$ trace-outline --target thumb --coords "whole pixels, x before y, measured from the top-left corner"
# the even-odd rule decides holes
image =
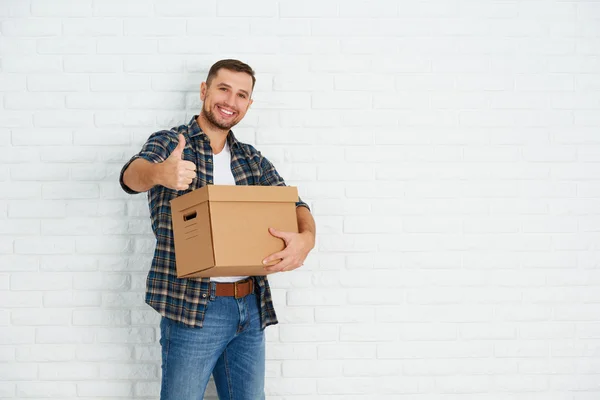
[[[181,158],[182,154],[186,144],[185,137],[181,134],[180,133],[178,137],[179,141],[177,147],[173,150],[172,155],[174,155],[180,158]]]
[[[289,235],[285,232],[278,230],[274,228],[269,228],[269,232],[274,236],[282,239],[287,243],[289,239]]]

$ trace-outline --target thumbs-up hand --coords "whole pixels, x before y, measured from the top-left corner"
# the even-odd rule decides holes
[[[187,190],[192,181],[196,176],[196,166],[193,162],[182,160],[183,153],[186,143],[184,136],[179,134],[179,142],[177,146],[166,160],[161,164],[162,168],[161,175],[161,184],[168,188],[176,190]]]

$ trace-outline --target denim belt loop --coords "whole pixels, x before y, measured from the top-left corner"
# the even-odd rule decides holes
[[[215,281],[211,281],[209,287],[210,293],[209,297],[210,301],[214,301],[216,297],[216,287],[217,283]]]

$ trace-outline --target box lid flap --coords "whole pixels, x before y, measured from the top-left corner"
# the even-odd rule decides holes
[[[208,185],[171,200],[170,202],[173,210],[183,210],[192,206],[206,201],[247,202],[295,202],[299,201],[297,188],[292,186],[260,186],[228,185]]]
[[[190,207],[206,202],[208,199],[208,190],[206,185],[205,187],[201,188],[172,199],[170,201],[172,211],[181,211]]]
[[[209,201],[222,201],[233,202],[237,201],[246,202],[298,202],[298,192],[296,187],[286,186],[246,186],[224,185],[211,185],[206,187],[208,188],[208,197]]]

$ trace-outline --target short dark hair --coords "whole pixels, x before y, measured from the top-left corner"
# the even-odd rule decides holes
[[[219,69],[225,69],[236,72],[243,72],[249,74],[252,78],[252,88],[253,90],[256,81],[255,74],[254,70],[248,65],[238,60],[232,59],[225,59],[219,61],[212,65],[208,73],[207,80],[207,85],[210,86],[212,80],[218,73]]]

